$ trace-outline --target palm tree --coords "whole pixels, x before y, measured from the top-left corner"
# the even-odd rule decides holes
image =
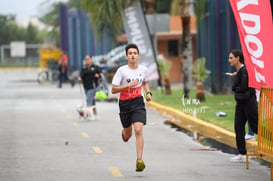
[[[190,21],[191,17],[195,15],[194,12],[194,7],[193,0],[180,0],[181,13],[181,17],[183,29],[182,40],[182,47],[183,61],[183,65],[182,69],[184,76],[183,82],[184,84],[184,94],[185,98],[189,98],[190,88],[191,90],[192,70],[192,61],[193,57],[192,56],[193,52],[192,47],[192,38],[190,30]]]
[[[145,0],[144,2],[145,8],[145,12],[146,14],[150,14],[154,13],[154,8],[155,0]]]
[[[95,0],[83,0],[82,2],[82,6],[84,10],[90,13],[92,22],[96,28],[96,32],[99,38],[101,37],[103,32],[108,29],[111,30],[111,34],[114,38],[115,37],[120,33],[122,26],[122,12],[124,8],[128,6],[128,1],[120,0],[109,1],[109,0],[105,1]]]
[[[159,70],[160,70],[161,76],[165,90],[165,94],[170,95],[172,94],[170,82],[169,78],[167,77],[169,77],[168,73],[169,75],[170,64],[169,60],[166,59],[163,55],[159,55],[157,58],[157,62]]]
[[[120,34],[122,27],[123,24],[122,19],[122,11],[127,7],[134,2],[138,1],[140,0],[113,0],[115,1],[109,0],[102,1],[100,0],[82,0],[82,6],[85,10],[91,14],[92,23],[95,24],[96,30],[97,33],[99,38],[101,37],[103,31],[107,29],[111,30],[111,34],[114,38],[115,37]],[[153,7],[154,7],[155,0],[142,0],[144,1],[145,11],[147,13],[153,13],[154,11]]]
[[[205,95],[203,87],[203,83],[208,76],[209,76],[210,72],[210,71],[206,69],[205,63],[205,59],[203,56],[202,58],[198,58],[195,62],[193,66],[194,77],[196,81],[197,92],[196,95],[196,99],[200,100],[201,102],[205,101]]]
[[[60,25],[59,20],[59,7],[66,3],[60,2],[56,2],[52,3],[48,1],[44,0],[40,5],[40,7],[47,7],[45,13],[41,16],[40,21],[44,23],[48,26],[52,27],[52,29],[48,34],[47,41],[49,41],[52,43],[56,44],[60,43],[57,41],[56,43],[55,41],[60,39],[60,34],[59,29]]]
[[[55,42],[56,40],[60,40],[60,30],[59,32],[60,26],[59,13],[59,9],[61,5],[67,5],[65,6],[76,8],[76,9],[81,8],[80,3],[80,1],[76,0],[68,0],[68,2],[52,2],[47,0],[43,0],[40,4],[40,8],[45,9],[40,12],[42,12],[44,11],[43,15],[39,18],[41,22],[45,23],[47,26],[52,27],[52,29],[48,34],[49,37],[47,37],[48,41],[50,40],[51,43],[59,44],[59,41]]]

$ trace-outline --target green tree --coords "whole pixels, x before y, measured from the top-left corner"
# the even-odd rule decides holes
[[[122,11],[132,3],[138,1],[140,1],[144,6],[144,12],[149,13],[150,13],[154,12],[155,2],[155,0],[116,0],[112,1],[90,0],[82,0],[82,5],[83,9],[91,14],[91,19],[94,26],[98,35],[99,39],[102,34],[103,31],[109,29],[112,36],[115,37],[120,34],[123,26],[122,17]],[[164,0],[156,0],[162,2],[160,1],[164,2]],[[163,5],[158,5],[161,6]],[[113,19],[114,16],[114,21]]]
[[[193,64],[192,58],[193,60],[192,54],[193,50],[192,49],[192,36],[190,30],[190,21],[192,16],[194,16],[194,8],[193,4],[194,0],[173,0],[171,6],[170,14],[173,15],[178,15],[181,17],[182,31],[182,43],[181,48],[182,58],[181,63],[182,61],[183,82],[183,87],[184,97],[189,99],[191,86],[192,76],[192,62]]]
[[[8,44],[12,41],[20,40],[24,40],[25,36],[25,34],[26,30],[24,28],[20,27],[16,24],[15,17],[14,15],[0,15],[0,25],[1,23],[0,30],[0,45],[4,44]]]
[[[206,15],[206,6],[207,0],[195,0],[196,6],[195,6],[197,21],[197,27],[201,19],[203,19]]]
[[[59,29],[60,25],[59,21],[59,9],[60,5],[65,4],[60,2],[55,2],[49,6],[49,10],[40,18],[40,21],[47,25],[49,27],[51,27],[51,30],[47,33],[46,38],[50,42],[58,44],[59,43],[54,41],[58,40],[57,41],[60,39],[60,34]],[[42,3],[43,4],[47,2]]]
[[[158,67],[160,71],[161,75],[161,79],[162,79],[165,90],[165,94],[169,95],[172,94],[170,82],[169,77],[170,64],[169,60],[168,60],[162,55],[158,55],[157,57],[157,61]]]
[[[91,16],[92,22],[95,28],[99,38],[101,38],[102,34],[103,31],[107,29],[111,30],[112,37],[116,37],[121,31],[122,25],[122,12],[124,8],[128,6],[128,1],[124,0],[107,1],[95,0],[83,0],[82,3],[83,8],[88,12],[90,12]]]
[[[40,41],[38,38],[38,28],[34,26],[30,23],[29,24],[26,30],[27,30],[26,33],[25,37],[25,41],[28,43],[39,43]]]
[[[11,25],[11,23],[15,20],[15,16],[9,16],[1,15],[0,18],[0,25],[1,23],[0,30],[0,46],[1,44],[5,44],[9,43],[9,32],[8,30]]]
[[[192,39],[190,31],[190,20],[193,15],[194,17],[196,12],[197,20],[197,26],[199,21],[201,19],[202,19],[205,14],[206,2],[206,0],[173,0],[171,6],[170,14],[173,15],[180,15],[181,17],[183,33],[182,36],[182,46],[181,51],[183,56],[182,71],[184,75],[183,84],[184,82],[184,96],[189,99],[190,88],[191,90],[192,72],[192,66],[193,62],[192,51],[193,53],[192,46]]]
[[[68,0],[67,5],[69,7],[78,9],[82,9],[82,5],[83,1],[81,0]]]
[[[205,94],[203,88],[203,82],[206,80],[210,73],[210,71],[206,69],[205,63],[205,59],[203,56],[202,58],[198,58],[195,62],[193,66],[193,70],[194,74],[193,76],[196,81],[197,92],[196,93],[196,98],[202,102],[205,101]]]
[[[60,28],[59,9],[61,5],[65,5],[71,8],[82,9],[83,6],[82,3],[84,1],[80,0],[68,0],[66,3],[62,2],[57,2],[49,4],[51,2],[49,2],[46,0],[39,5],[44,6],[48,5],[48,9],[40,19],[40,20],[48,26],[52,28],[49,32],[50,33],[46,33],[44,32],[39,35],[43,37],[45,36],[53,43],[54,43],[58,44],[59,42],[55,42],[56,40],[58,41],[60,38],[60,34],[59,30]]]
[[[180,15],[180,5],[179,4],[180,0],[172,0],[171,6],[170,9],[170,15],[174,16],[179,15]]]
[[[155,11],[158,13],[168,13],[170,12],[171,2],[173,1],[159,0],[155,0]]]
[[[34,26],[30,23],[27,28],[20,26],[16,23],[14,15],[0,15],[0,25],[1,23],[0,30],[0,45],[5,44],[10,44],[11,41],[24,41],[27,43],[38,43],[42,42],[43,38],[42,36],[39,36],[40,30],[38,30],[38,28]]]

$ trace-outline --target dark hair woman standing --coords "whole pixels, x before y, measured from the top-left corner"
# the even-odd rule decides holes
[[[257,134],[258,124],[258,107],[256,98],[255,89],[248,86],[248,77],[247,70],[244,64],[244,59],[243,54],[241,50],[235,49],[230,52],[229,57],[229,62],[231,66],[236,68],[237,72],[235,72],[231,75],[236,78],[235,79],[232,89],[236,101],[235,114],[235,121],[234,119],[235,126],[236,142],[239,155],[234,157],[230,158],[230,161],[235,162],[246,162],[246,153],[247,153],[245,141],[245,125],[247,120],[253,132]]]

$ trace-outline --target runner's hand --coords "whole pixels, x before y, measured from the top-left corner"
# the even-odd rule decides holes
[[[133,87],[137,85],[138,83],[138,81],[136,80],[134,80],[129,83],[128,84],[129,87]]]
[[[151,96],[152,95],[148,94],[146,96],[146,101],[149,101],[147,102],[151,101]]]

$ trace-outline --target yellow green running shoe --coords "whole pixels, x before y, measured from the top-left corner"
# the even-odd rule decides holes
[[[142,172],[145,168],[145,164],[143,160],[137,160],[136,165],[136,172]]]

